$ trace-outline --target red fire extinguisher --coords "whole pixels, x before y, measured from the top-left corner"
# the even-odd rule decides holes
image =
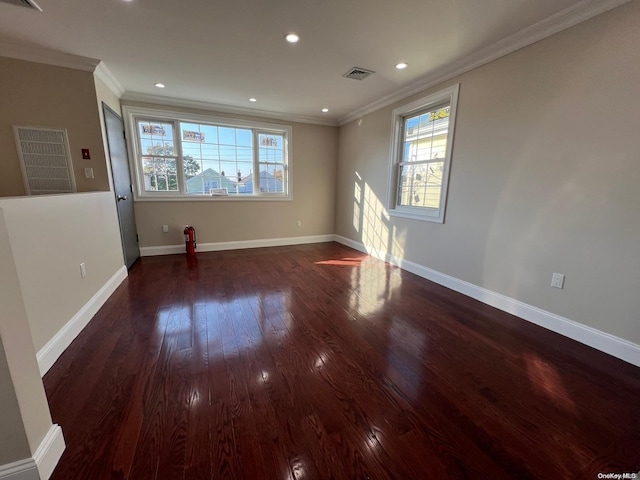
[[[186,246],[186,253],[188,257],[195,257],[196,241],[196,236],[194,227],[187,225],[184,229],[185,242]]]

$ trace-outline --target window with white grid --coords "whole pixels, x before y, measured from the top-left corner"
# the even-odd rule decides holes
[[[241,120],[183,114],[132,107],[124,107],[126,121],[134,135],[130,146],[135,152],[136,193],[139,199],[157,199],[161,198],[186,199],[223,198],[227,199],[254,198],[288,199],[290,190],[289,173],[290,167],[289,146],[292,127]]]
[[[283,134],[274,133],[258,132],[258,159],[260,175],[260,191],[263,193],[283,193],[286,182],[286,169],[285,160],[286,156],[284,151],[285,139]]]
[[[391,152],[390,213],[394,215],[443,223],[453,139],[453,134],[458,92],[458,85],[393,110],[393,141]]]

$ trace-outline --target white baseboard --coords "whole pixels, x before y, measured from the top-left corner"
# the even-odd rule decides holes
[[[265,239],[242,241],[207,243],[198,243],[196,252],[220,251],[229,250],[293,245],[328,242],[334,241],[335,237],[332,233],[327,235],[322,235]],[[159,255],[180,254],[185,253],[185,244],[178,245],[140,247],[141,256],[152,256]]]
[[[41,480],[48,480],[52,474],[66,447],[61,426],[53,424],[33,456]]]
[[[506,312],[618,358],[634,365],[640,367],[640,346],[626,340],[590,327],[484,288],[442,273],[421,265],[366,246],[361,243],[335,234],[335,241],[387,262],[398,267]]]
[[[37,449],[33,457],[21,460],[13,463],[0,466],[0,480],[48,480],[53,472],[66,446],[64,440],[61,428],[57,425],[52,425],[49,431]]]
[[[128,273],[126,267],[123,265],[98,291],[37,353],[37,359],[41,376],[44,376],[54,363],[88,323],[110,296],[122,282],[126,278]]]
[[[40,480],[40,479],[36,463],[31,457],[26,459],[8,464],[0,465],[0,480]]]

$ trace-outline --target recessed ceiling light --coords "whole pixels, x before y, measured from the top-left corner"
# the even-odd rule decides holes
[[[401,62],[395,65],[396,70],[397,69],[400,70],[404,69],[408,67],[408,64],[404,62]]]
[[[165,85],[162,83],[155,83],[154,85],[158,88],[165,88]]]
[[[322,110],[320,110],[324,113],[326,113],[330,110],[327,108],[322,108]]]
[[[250,98],[249,101],[251,102],[255,102],[258,100],[255,98]]]
[[[285,38],[289,43],[296,43],[299,41],[299,37],[297,34],[293,33],[290,33],[286,35]]]

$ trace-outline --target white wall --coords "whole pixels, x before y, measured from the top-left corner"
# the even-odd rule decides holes
[[[52,423],[31,337],[24,304],[3,211],[0,207],[0,293],[0,303],[2,310],[0,317],[0,470],[2,465],[30,458],[52,427]]]
[[[640,123],[640,64],[637,60],[640,41],[640,2],[632,2],[399,103],[377,111],[340,128],[336,230],[339,235],[469,283],[640,345],[640,248],[640,172],[638,130]],[[392,108],[455,83],[461,84],[446,217],[444,225],[390,217],[386,209]],[[551,273],[566,273],[564,290],[550,288]]]
[[[112,192],[96,192],[92,193],[0,199],[0,208],[3,209],[26,311],[36,351],[42,349],[124,266],[114,197]],[[79,264],[85,262],[87,274],[86,278],[81,278]]]
[[[0,413],[0,465],[16,462],[30,456],[30,451],[9,366],[4,349],[3,342],[7,341],[11,343],[16,342],[11,328],[22,321],[26,329],[26,316],[11,252],[3,216],[0,209],[0,262],[2,266],[0,270],[0,297],[2,308],[2,315],[0,319]]]

